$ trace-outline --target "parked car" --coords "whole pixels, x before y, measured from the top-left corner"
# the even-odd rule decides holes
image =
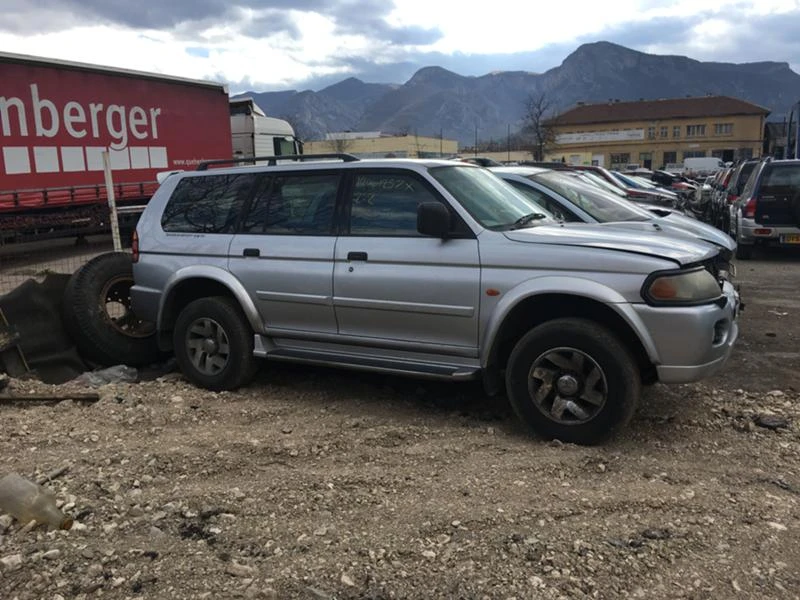
[[[719,200],[722,205],[718,210],[722,215],[719,227],[721,230],[733,235],[731,230],[733,207],[741,194],[748,179],[758,163],[760,159],[751,159],[739,163],[733,170],[728,180],[724,194],[720,196]]]
[[[684,199],[688,200],[695,195],[698,186],[697,182],[688,179],[688,178],[662,170],[655,170],[650,177],[651,181],[656,184],[664,187],[674,192]]]
[[[755,245],[775,245],[800,246],[800,160],[774,160],[767,158],[757,164],[747,181],[740,196],[735,203],[733,213],[733,234],[737,242],[736,257],[743,259],[750,259]]]
[[[717,179],[714,191],[712,195],[712,201],[710,209],[710,218],[709,222],[719,229],[723,230],[723,224],[725,220],[724,214],[729,213],[727,202],[727,188],[734,169],[730,167],[726,167],[720,171],[720,177]]]
[[[665,207],[673,207],[675,204],[675,197],[672,193],[665,194],[658,191],[654,191],[642,185],[632,184],[626,182],[616,174],[602,167],[596,166],[572,166],[572,170],[581,170],[591,172],[623,191],[628,199],[644,204],[648,204]]]
[[[730,270],[729,262],[735,250],[735,244],[729,236],[710,225],[670,210],[639,205],[585,182],[580,174],[527,167],[501,167],[489,169],[494,173],[509,183],[535,203],[544,207],[557,218],[568,222],[605,223],[617,228],[625,228],[637,231],[658,231],[670,236],[695,238],[717,245],[720,249],[720,268],[726,272]]]
[[[463,157],[458,160],[464,162],[474,164],[480,166],[486,167],[497,166],[501,166],[502,163],[490,158],[486,157]]]
[[[649,194],[648,201],[663,206],[676,206],[678,198],[676,193],[652,182],[650,179],[641,177],[625,175],[616,171],[612,171],[612,175],[628,187],[637,190],[637,194],[643,191]]]
[[[684,383],[708,376],[723,367],[737,337],[738,295],[717,269],[718,247],[696,239],[658,235],[597,225],[558,223],[487,169],[449,160],[360,160],[344,154],[340,160],[219,168],[168,176],[142,214],[134,238],[132,303],[138,318],[155,323],[161,348],[173,350],[182,373],[194,384],[212,390],[232,390],[251,381],[260,358],[449,380],[482,379],[489,392],[505,390],[518,417],[540,435],[578,443],[595,443],[613,433],[632,416],[644,382]]]

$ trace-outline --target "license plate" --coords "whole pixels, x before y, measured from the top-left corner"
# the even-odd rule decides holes
[[[782,243],[791,244],[800,244],[800,234],[785,234],[780,237]]]

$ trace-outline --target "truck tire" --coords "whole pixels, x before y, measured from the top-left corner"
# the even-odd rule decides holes
[[[158,361],[161,357],[157,342],[155,324],[138,319],[131,309],[130,292],[133,281],[131,255],[121,252],[113,252],[97,256],[78,269],[68,281],[63,298],[63,323],[83,358],[102,366],[112,366],[122,364],[133,366],[144,366]]]
[[[510,402],[518,416],[535,433],[545,438],[586,445],[595,444],[605,440],[629,421],[634,412],[641,394],[641,378],[636,362],[626,346],[606,328],[592,321],[574,318],[561,318],[546,322],[532,329],[520,339],[511,353],[506,370],[506,387]]]
[[[233,390],[250,383],[259,365],[253,354],[254,344],[254,333],[237,303],[231,298],[219,296],[198,299],[188,304],[179,314],[174,329],[174,349],[177,362],[183,375],[193,384],[214,391]]]

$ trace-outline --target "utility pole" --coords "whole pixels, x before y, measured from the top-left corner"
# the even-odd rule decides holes
[[[510,124],[511,123],[507,124],[507,162],[510,162]]]
[[[800,108],[798,111],[798,124],[795,133],[795,137],[794,158],[796,159],[800,153]],[[797,103],[800,104],[800,102]]]

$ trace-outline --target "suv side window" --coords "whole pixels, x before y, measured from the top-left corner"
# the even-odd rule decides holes
[[[749,198],[753,193],[755,187],[756,181],[760,176],[761,172],[763,172],[763,168],[759,164],[753,171],[748,178],[746,184],[745,184],[740,197],[745,198]]]
[[[257,178],[255,174],[191,176],[183,179],[177,185],[164,209],[161,220],[162,229],[166,232],[197,233],[232,233],[245,202],[250,193]]]
[[[340,176],[336,174],[284,174],[270,177],[256,194],[240,228],[242,233],[263,234],[322,235],[331,233],[335,205]]]
[[[353,188],[350,215],[350,235],[361,235],[419,236],[417,229],[417,207],[422,202],[441,202],[419,179],[408,173],[373,172],[356,174]]]

